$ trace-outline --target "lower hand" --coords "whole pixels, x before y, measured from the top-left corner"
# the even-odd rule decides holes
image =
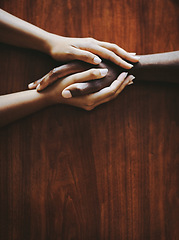
[[[104,68],[109,69],[107,73],[103,78],[99,76],[97,80],[96,81],[95,77],[91,78],[90,81],[81,82],[75,83],[66,87],[63,92],[67,91],[67,94],[63,94],[63,96],[68,98],[78,96],[84,95],[96,92],[106,87],[110,86],[110,85],[125,69],[122,68],[116,65],[109,61],[105,61],[94,67],[95,68],[95,69],[100,68]],[[95,66],[91,64],[86,63],[79,61],[73,61],[71,62],[66,64],[59,67],[55,68],[52,70],[46,75],[33,83],[29,84],[29,89],[37,88],[38,92],[44,89],[49,85],[53,83],[59,79],[76,73],[85,71],[90,69]],[[98,79],[101,78],[103,79]]]
[[[90,94],[78,97],[66,98],[63,97],[64,91],[67,87],[71,85],[76,83],[80,83],[92,80],[93,79],[98,79],[104,77],[107,73],[107,69],[89,69],[89,70],[78,73],[76,73],[61,79],[57,81],[52,85],[43,91],[42,94],[46,94],[47,97],[51,104],[55,104],[60,103],[67,104],[82,108],[86,110],[91,110],[97,106],[101,104],[109,101],[113,99],[118,96],[118,95],[128,84],[132,83],[133,76],[131,75],[127,76],[127,73],[124,72],[120,74],[118,78],[114,81],[112,83],[109,87],[106,87],[99,91],[95,93]],[[50,77],[50,73],[46,75],[47,78]]]

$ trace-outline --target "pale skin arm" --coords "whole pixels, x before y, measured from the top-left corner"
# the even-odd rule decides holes
[[[132,83],[133,75],[127,76],[127,73],[123,73],[108,87],[104,88],[96,93],[74,98],[66,99],[62,97],[62,93],[65,88],[70,85],[78,82],[88,81],[95,78],[96,79],[104,77],[107,73],[107,69],[91,69],[86,71],[74,74],[67,77],[61,79],[57,81],[42,92],[38,92],[35,90],[29,90],[0,96],[0,127],[8,124],[20,118],[24,117],[40,110],[48,106],[56,104],[67,104],[82,108],[86,110],[91,110],[100,104],[111,100],[115,98],[128,84]],[[49,72],[49,74],[47,77],[51,75]],[[58,67],[56,70],[58,71]]]
[[[48,32],[40,28],[18,18],[0,9],[0,41],[6,43],[17,46],[27,48],[35,49],[43,52],[48,54],[55,59],[59,61],[68,61],[76,59],[90,63],[96,65],[100,63],[102,58],[108,59],[118,65],[126,69],[130,69],[133,65],[127,62],[128,61],[135,63],[140,59],[133,54],[127,52],[123,49],[116,45],[106,42],[99,41],[91,38],[74,38],[64,37],[54,34]]]

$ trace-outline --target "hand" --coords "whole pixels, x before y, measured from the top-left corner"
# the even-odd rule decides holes
[[[59,79],[75,73],[81,72],[89,69],[93,67],[94,65],[89,64],[79,61],[72,61],[72,62],[62,65],[52,70],[46,75],[40,79],[35,81],[35,82],[29,84],[28,87],[30,89],[37,89],[37,91],[41,91]]]
[[[65,92],[67,93],[62,95],[65,97],[69,97],[71,92],[71,96],[75,97],[76,96],[80,96],[96,92],[104,88],[109,86],[122,72],[126,71],[126,70],[109,61],[105,60],[97,66],[96,67],[102,68],[106,68],[108,69],[108,73],[107,74],[104,78],[81,83],[76,83],[69,86],[65,89],[64,89],[63,93],[65,93]],[[81,71],[83,70],[83,71],[91,68],[92,66],[91,64],[87,64],[83,62],[80,63],[76,61],[73,62],[74,66],[76,64],[76,68]],[[77,67],[77,64],[78,65],[80,66]]]
[[[130,74],[127,78],[127,73],[124,72],[120,74],[118,78],[108,87],[104,88],[101,90],[95,93],[83,96],[71,98],[66,98],[62,97],[64,89],[73,84],[91,80],[92,79],[99,79],[107,74],[107,69],[89,69],[89,70],[74,74],[71,75],[61,79],[57,81],[52,85],[46,89],[41,93],[46,95],[51,104],[55,104],[60,103],[67,104],[82,108],[86,110],[91,110],[100,104],[111,100],[115,98],[128,84],[132,83],[133,76],[131,75]],[[51,76],[50,72],[46,77],[47,78]]]
[[[79,96],[84,95],[98,91],[105,87],[109,86],[119,75],[120,73],[124,72],[125,69],[124,69],[109,61],[105,60],[103,62],[96,66],[95,67],[96,68],[106,68],[109,70],[107,74],[103,79],[99,81],[99,79],[81,83],[74,84],[69,86],[66,90],[68,90],[71,92],[72,96]],[[81,72],[89,69],[94,68],[94,66],[94,65],[79,61],[73,61],[71,62],[66,64],[59,67],[55,68],[52,70],[46,75],[40,79],[28,85],[29,89],[35,89],[35,88],[39,91],[41,91],[54,82],[59,79],[75,73]]]
[[[88,63],[95,64],[98,66],[101,61],[97,55],[105,59],[107,59],[119,66],[125,69],[130,69],[134,66],[123,59],[125,59],[128,61],[136,63],[139,61],[140,57],[134,55],[134,53],[129,53],[117,46],[117,45],[105,42],[101,42],[91,38],[72,38],[62,37],[54,34],[48,33],[47,42],[48,48],[47,46],[48,52],[54,59],[59,60],[64,60],[62,61],[78,59]],[[29,85],[29,89],[37,88],[38,92],[44,89],[55,81],[53,77],[47,79],[46,76]],[[60,68],[58,72],[59,78],[67,76],[70,74],[80,71],[80,67],[78,63],[78,65],[71,64],[69,65],[65,65]],[[99,60],[97,62],[93,61],[97,59]]]
[[[95,39],[91,38],[76,38],[62,37],[55,34],[53,34],[49,33],[47,40],[48,50],[49,48],[49,53],[55,60],[62,61],[79,60],[93,64],[98,64],[102,61],[99,57],[110,60],[111,61],[120,66],[126,69],[130,69],[133,65],[125,61],[126,60],[130,62],[134,62],[134,63],[139,61],[139,57],[135,56],[135,54],[126,52],[126,51],[115,44],[113,44],[106,42],[99,41]]]

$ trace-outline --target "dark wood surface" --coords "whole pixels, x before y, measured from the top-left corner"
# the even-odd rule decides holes
[[[0,130],[0,240],[7,240],[64,240],[92,240],[119,240],[175,240],[179,238],[178,227],[179,223],[178,214],[178,146],[179,125],[178,104],[178,85],[173,84],[141,83],[136,82],[133,86],[127,87],[116,100],[101,106],[90,112],[68,106],[54,106],[20,120]],[[48,0],[44,1],[18,0],[1,0],[0,4],[1,8],[46,30],[65,36],[83,37],[91,36],[100,40],[115,42],[125,49],[142,54],[179,50],[179,14],[179,9],[177,1],[165,0],[138,0],[134,1],[102,0],[95,1],[81,0]],[[58,64],[49,57],[36,51],[18,48],[0,44],[0,93],[3,94],[27,89],[27,84],[41,77]]]

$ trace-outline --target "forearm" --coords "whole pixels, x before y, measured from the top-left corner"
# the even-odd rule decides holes
[[[8,124],[9,123],[38,111],[41,109],[51,105],[51,101],[49,99],[47,94],[42,92],[43,93],[39,93],[35,90],[26,90],[28,91],[24,91],[5,95],[0,96],[0,127],[1,127]]]
[[[179,82],[179,51],[175,51],[173,52],[162,53],[156,54],[146,55],[142,55],[141,54],[139,63],[135,64],[135,65],[130,71],[129,69],[129,73],[134,75],[136,78],[136,80],[147,81],[158,81],[175,82]]]
[[[108,86],[123,72],[129,71],[127,72],[131,75],[133,75],[136,77],[136,81],[154,81],[159,82],[157,81],[166,82],[179,82],[179,51],[175,51],[177,52],[172,52],[156,54],[146,55],[141,55],[139,63],[136,63],[132,69],[128,70],[124,69],[109,61],[105,60],[96,67],[107,68],[108,72],[106,76],[100,80],[95,80],[87,82],[82,84],[78,84],[78,86],[70,86],[68,89],[74,97],[77,96],[88,94],[99,91],[101,89]],[[81,71],[86,70],[84,69],[94,68],[94,66],[89,64],[80,63]]]
[[[0,9],[0,41],[9,44],[21,47],[30,48],[38,50],[44,52],[49,53],[49,47],[48,42],[50,34],[47,32],[33,25],[14,16]]]

